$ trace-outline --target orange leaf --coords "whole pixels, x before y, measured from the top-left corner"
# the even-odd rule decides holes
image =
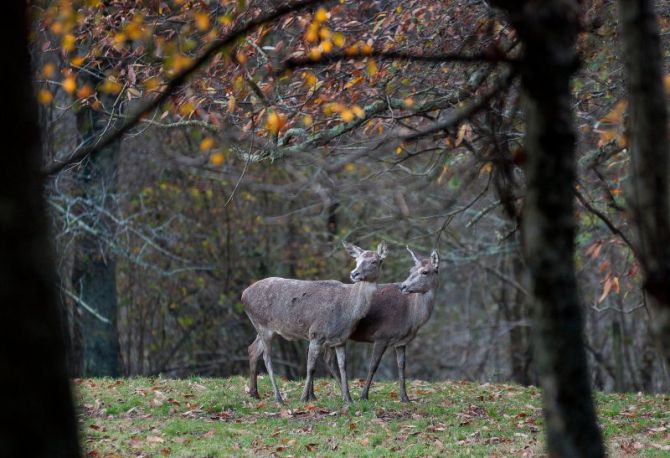
[[[51,103],[53,99],[53,95],[49,90],[45,89],[40,89],[37,94],[37,98],[40,104],[47,105]]]

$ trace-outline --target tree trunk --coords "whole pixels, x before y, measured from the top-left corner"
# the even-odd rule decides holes
[[[532,359],[532,345],[530,333],[531,326],[528,322],[531,318],[528,303],[528,299],[525,294],[517,289],[512,289],[511,294],[510,315],[509,320],[514,323],[509,335],[510,339],[510,343],[509,347],[511,364],[511,375],[513,381],[524,386],[532,385],[537,383],[534,374],[535,371]],[[523,283],[524,266],[520,254],[514,251],[511,256],[511,263],[512,277],[520,283]]]
[[[651,327],[665,356],[666,364],[670,367],[670,163],[670,153],[668,145],[668,116],[663,81],[663,62],[660,47],[660,41],[652,2],[645,0],[619,0],[630,100],[630,131],[631,177],[627,198],[636,232],[640,264],[644,273],[644,287],[648,304],[652,315]]]
[[[98,230],[97,235],[85,234],[78,242],[73,275],[73,284],[78,290],[80,300],[110,322],[105,323],[87,311],[82,311],[81,327],[83,360],[83,374],[87,376],[108,376],[115,377],[119,375],[119,345],[117,325],[116,265],[113,256],[102,241],[103,237],[112,237],[105,229],[106,216],[98,211],[90,207],[84,219],[88,225]],[[117,141],[93,157],[87,160],[80,173],[79,180],[86,199],[112,212],[109,193],[115,190],[118,150],[120,145]],[[93,142],[106,125],[106,118],[92,109],[84,109],[77,116],[78,129],[83,139]]]
[[[575,45],[578,29],[578,5],[576,1],[566,0],[528,1],[523,2],[499,0],[498,4],[506,8],[524,46],[521,68],[527,130],[525,138],[527,193],[523,217],[523,247],[529,273],[536,318],[534,328],[536,362],[542,387],[549,456],[561,457],[604,457],[603,444],[594,409],[582,331],[583,322],[574,269],[574,241],[575,227],[573,208],[575,177],[575,137],[571,105],[570,80],[578,64]]]
[[[4,7],[3,36],[13,44],[5,50],[7,62],[12,62],[4,70],[7,81],[12,81],[12,88],[4,94],[6,119],[3,123],[3,139],[11,138],[15,146],[4,155],[0,175],[0,312],[0,392],[4,417],[8,419],[0,430],[0,456],[63,457],[79,457],[76,419],[67,374],[64,343],[55,290],[55,269],[48,237],[48,226],[42,194],[42,180],[40,176],[40,134],[37,124],[37,111],[33,97],[32,78],[28,56],[26,2],[9,2]]]

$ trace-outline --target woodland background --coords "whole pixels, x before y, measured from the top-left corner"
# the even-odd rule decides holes
[[[368,248],[385,239],[392,249],[381,282],[404,280],[411,263],[405,244],[426,255],[435,247],[442,258],[441,282],[433,317],[407,351],[409,377],[430,380],[457,379],[538,384],[529,331],[533,321],[519,230],[525,194],[523,133],[525,125],[513,64],[520,54],[516,33],[501,11],[482,1],[400,1],[332,2],[283,17],[230,44],[170,95],[121,140],[107,144],[100,154],[76,162],[67,158],[98,144],[149,98],[166,89],[166,82],[196,60],[212,41],[277,5],[271,1],[78,1],[32,2],[32,51],[48,182],[45,193],[56,247],[62,317],[69,336],[69,368],[73,376],[191,375],[223,376],[245,373],[253,330],[239,303],[242,290],[255,280],[272,275],[307,279],[330,278],[347,281],[351,263],[339,244],[346,239]],[[581,63],[572,84],[577,140],[576,264],[591,382],[600,390],[660,392],[670,390],[670,377],[652,337],[639,265],[631,248],[632,228],[624,197],[630,160],[627,148],[624,66],[618,10],[615,1],[587,0],[582,5],[577,46]],[[277,347],[275,370],[292,379],[304,376],[305,343],[282,341]],[[661,0],[655,4],[667,74],[670,4]],[[349,343],[350,365],[354,377],[363,377],[370,347]],[[396,366],[387,354],[378,376],[393,378]]]

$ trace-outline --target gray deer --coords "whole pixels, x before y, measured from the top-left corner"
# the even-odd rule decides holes
[[[367,399],[372,380],[387,346],[395,346],[401,397],[402,402],[409,402],[405,384],[405,355],[406,345],[416,337],[418,330],[429,320],[433,309],[435,292],[438,286],[439,256],[435,250],[428,259],[420,259],[408,246],[407,249],[415,262],[410,271],[408,278],[400,284],[380,284],[374,296],[370,309],[349,338],[354,341],[374,343],[366,382],[361,394],[361,399]],[[338,374],[331,369],[332,354],[327,351],[325,355],[326,363],[331,373],[336,379]]]
[[[314,399],[313,382],[316,361],[323,348],[334,348],[338,362],[342,396],[345,401],[351,402],[347,379],[345,343],[361,318],[367,314],[371,304],[371,300],[377,288],[376,282],[380,274],[382,262],[388,252],[385,242],[379,244],[376,251],[367,251],[343,241],[344,248],[356,261],[356,266],[349,276],[355,284],[345,284],[335,280],[319,281],[306,281],[273,277],[263,279],[249,286],[242,294],[242,300],[246,312],[257,332],[257,337],[249,347],[250,380],[249,392],[252,397],[259,398],[257,387],[257,362],[262,353],[277,402],[283,405],[283,400],[273,373],[271,358],[272,339],[278,334],[289,340],[304,339],[309,341],[307,364],[307,377],[301,400],[306,401]]]

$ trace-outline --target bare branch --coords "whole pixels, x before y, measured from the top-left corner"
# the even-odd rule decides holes
[[[517,60],[509,57],[502,52],[498,53],[485,53],[468,55],[459,53],[427,54],[426,55],[404,51],[385,51],[374,49],[369,52],[357,52],[353,54],[345,52],[338,52],[325,55],[316,60],[312,59],[308,56],[297,57],[288,59],[274,72],[276,75],[288,70],[292,70],[298,68],[309,67],[326,66],[344,60],[373,58],[383,60],[401,60],[434,63],[460,62],[465,63],[504,63],[513,65],[517,63]]]

